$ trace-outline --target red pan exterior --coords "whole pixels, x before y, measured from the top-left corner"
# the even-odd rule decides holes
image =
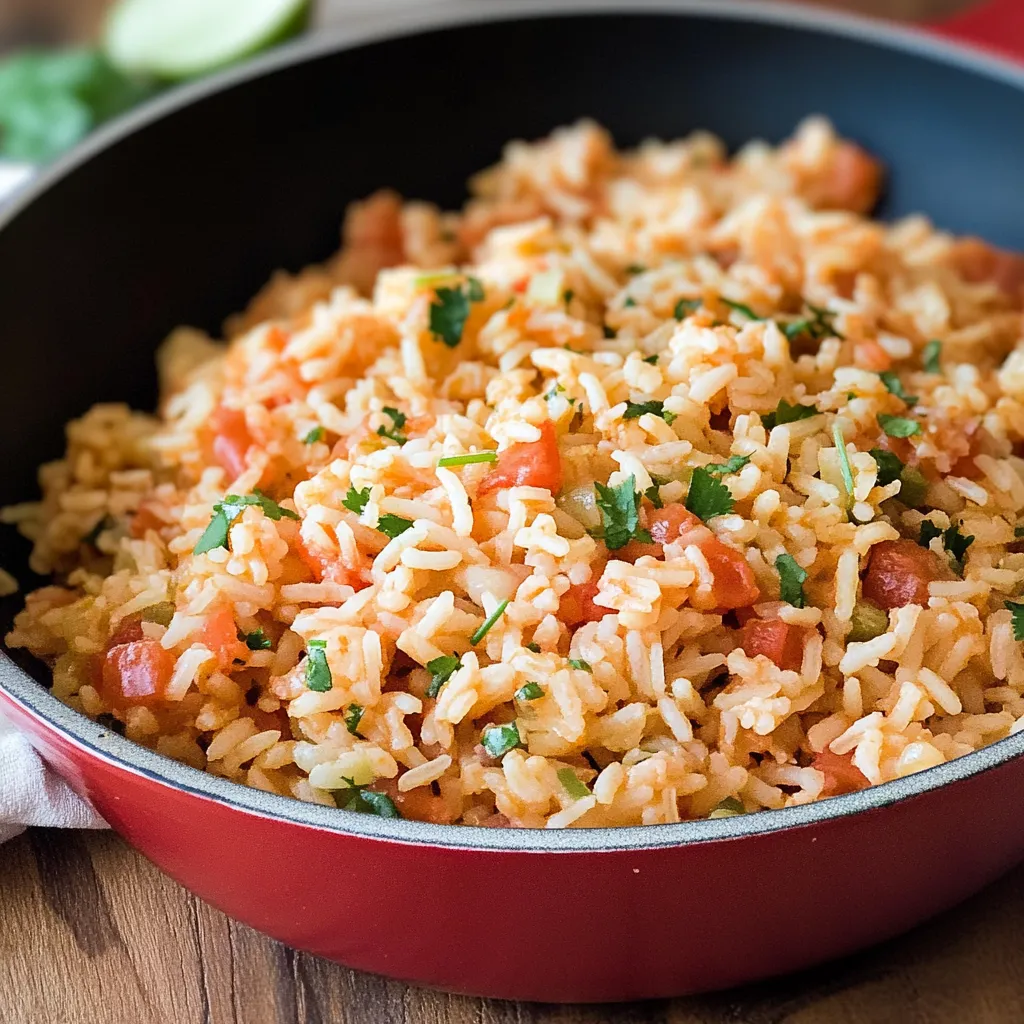
[[[707,843],[605,852],[539,852],[441,848],[365,838],[268,817],[181,790],[96,755],[0,691],[0,705],[50,762],[128,841],[178,882],[230,915],[286,943],[356,968],[466,994],[539,1001],[610,1001],[669,996],[719,988],[812,965],[895,935],[978,890],[1024,857],[1024,837],[1019,810],[1024,792],[1024,759],[1020,758],[893,805],[800,827]]]

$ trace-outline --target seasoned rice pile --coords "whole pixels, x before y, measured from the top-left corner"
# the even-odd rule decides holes
[[[447,823],[531,827],[655,824],[800,804],[924,770],[1011,734],[1024,724],[1023,533],[1024,350],[1020,259],[973,240],[953,239],[917,216],[889,226],[867,219],[882,183],[879,165],[820,121],[808,121],[780,148],[751,143],[729,161],[719,140],[705,134],[619,153],[601,128],[585,122],[535,144],[510,144],[500,165],[479,175],[461,215],[379,193],[349,211],[339,256],[293,277],[280,273],[228,329],[228,346],[183,327],[159,351],[162,402],[156,416],[102,404],[68,426],[67,457],[40,470],[43,501],[4,512],[35,543],[32,566],[56,582],[31,594],[7,641],[52,664],[54,693],[72,706],[165,755],[250,786],[342,809]]]

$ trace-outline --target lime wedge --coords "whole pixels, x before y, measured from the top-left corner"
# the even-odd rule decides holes
[[[111,61],[125,72],[176,80],[200,75],[241,59],[297,33],[304,27],[310,8],[310,0],[119,0],[109,14],[104,33],[104,45]]]

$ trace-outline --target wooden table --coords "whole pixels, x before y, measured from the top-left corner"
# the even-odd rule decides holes
[[[1011,1024],[1024,1019],[1024,867],[958,909],[885,946],[803,974],[721,994],[642,1004],[594,1007],[562,1007],[505,1003],[437,994],[352,971],[287,948],[225,917],[177,886],[112,834],[35,830],[0,848],[0,1023],[5,1024],[395,1024],[596,1024],[609,1021],[695,1024]],[[106,0],[0,0],[0,40],[73,34],[94,23]],[[961,0],[845,0],[840,6],[917,18],[962,7]],[[325,19],[345,1],[326,0]]]

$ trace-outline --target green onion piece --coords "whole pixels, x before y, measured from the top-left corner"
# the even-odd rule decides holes
[[[514,697],[516,701],[528,702],[540,699],[544,696],[544,689],[536,682],[530,681],[525,684],[515,692]]]
[[[488,726],[484,730],[481,737],[481,743],[489,755],[494,758],[500,758],[510,750],[521,745],[521,738],[516,723],[512,722],[505,724]]]
[[[722,296],[721,302],[732,310],[737,312],[751,320],[758,321],[765,319],[759,316],[747,305],[729,299]]]
[[[840,425],[836,423],[833,427],[833,439],[839,457],[840,469],[847,496],[847,507],[853,504],[854,498],[854,481],[845,441]]]
[[[471,645],[476,646],[481,642],[503,614],[509,603],[509,599],[504,599],[484,622],[473,634],[470,639]]]
[[[888,628],[888,616],[885,611],[866,601],[857,601],[852,613],[850,630],[847,635],[847,642],[865,642],[885,633]]]
[[[557,771],[557,778],[569,796],[576,800],[584,798],[591,795],[590,791],[586,785],[582,783],[573,769],[569,768],[564,768]]]
[[[438,462],[438,467],[450,467],[481,463],[493,463],[497,461],[498,457],[497,453],[493,451],[485,451],[483,452],[473,453],[462,455],[441,457]]]

